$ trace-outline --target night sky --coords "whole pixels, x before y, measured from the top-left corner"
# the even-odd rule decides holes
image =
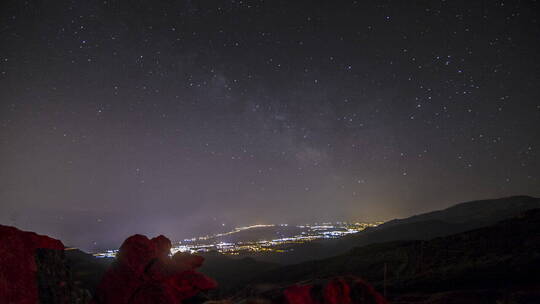
[[[384,220],[442,208],[461,201],[523,194],[540,196],[540,4],[536,1],[198,1],[191,0],[46,1],[4,0],[0,6],[0,222],[60,238],[67,244],[90,250],[117,246],[126,237],[135,233],[166,234],[174,240],[241,225],[261,223],[298,223],[333,220]]]

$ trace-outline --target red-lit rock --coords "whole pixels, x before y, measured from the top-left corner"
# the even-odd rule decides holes
[[[356,301],[353,301],[353,303],[365,303],[382,304],[386,304],[388,303],[384,297],[373,288],[370,284],[363,280],[359,278],[353,278],[351,283],[349,283],[352,289],[356,291],[355,293],[357,297]]]
[[[139,275],[143,273],[146,267],[153,259],[157,258],[157,251],[156,244],[145,236],[137,234],[126,239],[121,246],[119,250],[117,259],[119,264],[126,266]]]
[[[151,239],[151,240],[154,244],[156,249],[156,254],[158,258],[165,260],[169,259],[169,256],[172,245],[171,241],[166,237],[162,235],[159,236]]]
[[[172,258],[173,262],[178,270],[182,271],[185,270],[194,270],[203,265],[204,259],[202,256],[194,255],[186,253],[181,252],[177,252]]]
[[[151,240],[141,235],[135,235],[130,237],[122,244],[116,261],[105,274],[98,288],[96,301],[101,304],[146,303],[179,304],[184,300],[191,298],[204,291],[218,287],[215,281],[193,270],[201,265],[204,259],[201,257],[187,254],[175,255],[173,260],[169,256],[171,241],[162,235]]]
[[[180,303],[184,300],[195,296],[202,291],[213,289],[217,287],[217,283],[212,279],[204,275],[193,270],[188,270],[177,273],[170,276],[164,282],[166,287],[169,294],[173,295],[176,301],[175,303]]]
[[[116,261],[103,276],[97,290],[97,303],[127,303],[131,297],[137,290],[141,286],[146,282],[143,276],[134,272],[131,268],[126,265],[123,265]]]
[[[45,236],[39,235],[35,233],[22,231],[14,227],[4,226],[0,225],[0,299],[2,303],[25,304],[30,304],[38,303],[39,296],[36,278],[37,278],[36,251],[40,249],[64,250],[64,246],[61,241]]]
[[[276,286],[272,289],[263,288],[259,290],[255,289],[247,290],[247,294],[246,303],[270,303],[275,304],[279,303],[294,304],[387,304],[387,301],[370,285],[361,279],[353,276],[345,276],[326,279],[317,279],[304,282],[290,286]]]
[[[327,283],[324,289],[324,297],[325,303],[332,304],[348,304],[352,303],[351,294],[351,289],[349,285],[346,281],[340,278],[336,278]]]
[[[284,293],[285,298],[288,304],[318,304],[312,297],[311,293],[312,285],[293,285],[285,290]]]

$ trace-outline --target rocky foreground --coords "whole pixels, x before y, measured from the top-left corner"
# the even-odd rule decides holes
[[[169,239],[163,236],[150,239],[142,235],[134,235],[125,240],[121,247],[117,258],[110,266],[103,276],[92,297],[91,292],[76,285],[66,261],[63,242],[48,237],[6,226],[0,226],[0,303],[19,304],[49,303],[106,304],[132,304],[157,303],[162,304],[201,303],[284,303],[296,304],[325,303],[331,304],[346,303],[386,304],[386,300],[366,282],[356,277],[346,276],[270,289],[256,294],[246,294],[243,299],[216,301],[210,301],[209,292],[217,287],[217,282],[195,270],[203,264],[204,259],[200,256],[181,253],[170,256],[171,243]]]
[[[345,248],[353,244],[358,245],[345,253],[296,264],[282,265],[245,258],[236,259],[217,255],[200,256],[180,253],[170,256],[171,241],[161,236],[150,239],[142,235],[134,235],[125,240],[116,259],[106,261],[77,250],[66,250],[61,241],[12,227],[0,226],[0,304],[66,303],[87,304],[110,304],[161,303],[165,304],[194,303],[329,304],[386,303],[409,304],[538,304],[540,300],[540,199],[528,197],[512,197],[506,199],[465,203],[443,210],[392,222],[386,225],[346,240],[347,246],[340,246],[339,242],[332,243],[337,248]],[[307,246],[296,251],[304,252],[313,247]]]
[[[26,304],[41,303],[88,303],[91,297],[88,291],[75,287],[69,270],[66,266],[64,255],[64,246],[61,241],[31,232],[25,232],[13,227],[0,225],[0,303]]]

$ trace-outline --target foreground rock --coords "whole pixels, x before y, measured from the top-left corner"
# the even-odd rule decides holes
[[[127,303],[131,304],[156,303],[162,304],[211,303],[206,296],[206,292],[218,286],[214,280],[196,271],[204,263],[204,257],[179,252],[170,258],[171,241],[165,237],[161,236],[151,239],[141,235],[135,235],[129,238],[122,244],[117,258],[105,273],[95,292],[96,296],[92,300],[89,291],[77,287],[67,263],[63,244],[58,240],[28,232],[24,232],[12,227],[0,226],[0,303],[21,304],[92,304]],[[253,303],[324,304],[385,304],[384,299],[368,283],[353,277],[339,277],[323,280],[306,281],[282,287],[277,286],[249,289],[250,293],[219,303]]]
[[[120,249],[117,259],[105,274],[98,288],[95,301],[100,304],[147,303],[178,304],[187,301],[198,303],[205,300],[204,292],[216,288],[217,284],[214,280],[194,270],[202,265],[204,259],[200,256],[178,253],[169,258],[171,246],[170,240],[163,236],[150,239],[142,235],[134,235],[125,240]]]
[[[14,227],[0,225],[0,303],[21,304],[48,303],[87,303],[90,299],[89,294],[85,291],[77,288],[73,285],[69,269],[65,266],[64,245],[58,240],[31,232],[22,231]]]
[[[254,286],[247,288],[233,299],[231,303],[260,304],[278,304],[282,303],[293,304],[386,304],[388,303],[383,296],[379,293],[369,284],[365,281],[357,277],[351,276],[343,276],[324,279],[318,279],[305,281],[286,286],[270,285],[264,285]]]

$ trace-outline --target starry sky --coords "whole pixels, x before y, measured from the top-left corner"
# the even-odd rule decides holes
[[[162,234],[178,239],[243,225],[262,223],[297,223],[340,220],[386,220],[445,207],[458,202],[519,194],[540,195],[540,4],[536,1],[342,1],[265,0],[221,1],[168,0],[44,1],[5,0],[0,5],[0,223],[49,234],[87,250],[115,247],[131,233]]]

